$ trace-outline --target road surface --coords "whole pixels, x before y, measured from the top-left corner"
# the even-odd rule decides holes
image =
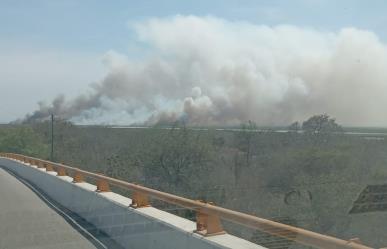
[[[45,248],[56,249],[84,249],[105,248],[92,239],[93,237],[87,236],[87,231],[84,235],[81,229],[70,222],[54,208],[47,203],[39,194],[35,192],[12,175],[0,167],[0,249],[41,249]]]

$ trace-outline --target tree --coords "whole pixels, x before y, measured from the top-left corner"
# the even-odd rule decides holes
[[[253,151],[254,139],[257,135],[258,130],[257,126],[254,122],[249,120],[248,122],[241,125],[241,131],[238,135],[238,146],[241,151],[245,153],[245,155],[246,165],[249,166],[250,164],[251,159]]]
[[[240,131],[237,132],[236,137],[236,146],[239,152],[235,155],[234,162],[234,171],[235,183],[240,179],[241,173],[243,169],[250,166],[253,155],[254,150],[256,147],[256,139],[258,134],[258,130],[257,126],[254,122],[249,120],[247,123],[242,123],[241,126]]]
[[[189,190],[193,191],[198,182],[202,182],[204,177],[208,175],[209,167],[209,162],[212,158],[211,154],[213,150],[213,146],[210,139],[201,133],[182,126],[183,127],[176,127],[168,131],[164,130],[155,129],[155,136],[151,144],[147,144],[147,149],[145,154],[143,150],[138,156],[139,165],[143,170],[146,181],[152,185],[154,184],[159,188],[177,190],[175,191]]]
[[[337,124],[335,119],[330,117],[326,114],[323,114],[319,115],[315,115],[311,117],[307,120],[303,122],[302,126],[302,130],[308,133],[314,134],[327,133],[338,132],[342,131],[342,130],[341,126]]]
[[[44,158],[48,158],[48,144],[44,141],[43,137],[38,134],[34,132],[34,130],[27,126],[14,126],[16,127],[0,129],[0,151],[7,152],[18,153],[33,156]]]
[[[301,127],[300,128],[300,124],[297,120],[296,122],[293,122],[289,127],[288,125],[288,130],[293,132],[297,132],[299,131]]]

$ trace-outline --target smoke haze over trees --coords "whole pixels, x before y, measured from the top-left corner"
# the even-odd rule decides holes
[[[214,17],[174,16],[167,18],[154,18],[130,25],[136,32],[138,40],[146,52],[142,58],[133,58],[129,55],[109,51],[104,58],[104,62],[110,70],[102,80],[90,86],[90,91],[73,99],[66,99],[63,95],[59,96],[50,104],[40,103],[39,109],[25,117],[24,122],[31,122],[45,119],[51,113],[80,124],[144,124],[171,123],[177,120],[183,120],[190,125],[236,125],[251,119],[259,125],[286,125],[296,120],[302,120],[316,113],[328,113],[336,117],[343,125],[387,125],[387,119],[384,108],[387,104],[385,96],[387,89],[387,48],[374,33],[354,28],[347,28],[334,32],[327,32],[287,25],[270,27],[246,22],[230,21]]]

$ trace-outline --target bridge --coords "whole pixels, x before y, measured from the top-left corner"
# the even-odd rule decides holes
[[[227,233],[223,228],[222,222],[230,222],[295,242],[301,246],[316,248],[333,248],[371,249],[356,238],[345,240],[321,234],[220,207],[213,204],[178,196],[73,167],[36,158],[10,153],[0,153],[0,249],[25,248],[131,248],[178,249],[182,248],[203,249],[229,248],[242,249],[263,249],[264,247]],[[190,210],[196,214],[196,220],[192,221],[164,211],[151,206],[153,200],[165,202],[178,207]],[[124,195],[118,194],[116,190],[124,191]],[[130,198],[126,197],[126,192],[130,193]]]

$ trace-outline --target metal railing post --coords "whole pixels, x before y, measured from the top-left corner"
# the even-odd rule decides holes
[[[48,163],[45,163],[44,166],[46,169],[46,171],[54,171],[52,164]]]
[[[206,213],[199,209],[199,210],[196,211],[196,228],[195,232],[204,236],[213,236],[217,235],[224,234],[226,233],[223,228],[221,222],[220,217],[217,215],[212,214],[210,215]],[[205,203],[206,202],[200,201],[197,202]],[[214,203],[207,203],[211,205]]]
[[[130,207],[135,208],[149,207],[150,205],[149,199],[147,195],[137,191],[134,191],[131,198],[132,200],[132,204],[131,202]]]
[[[56,168],[57,172],[57,176],[66,176],[67,175],[66,172],[65,168],[61,167],[62,166],[57,166]]]
[[[99,179],[101,178],[97,179],[97,187],[96,191],[99,192],[110,192],[110,189],[108,181],[104,179]]]
[[[73,179],[73,183],[79,183],[84,182],[84,176],[80,171],[76,170],[74,173]]]

